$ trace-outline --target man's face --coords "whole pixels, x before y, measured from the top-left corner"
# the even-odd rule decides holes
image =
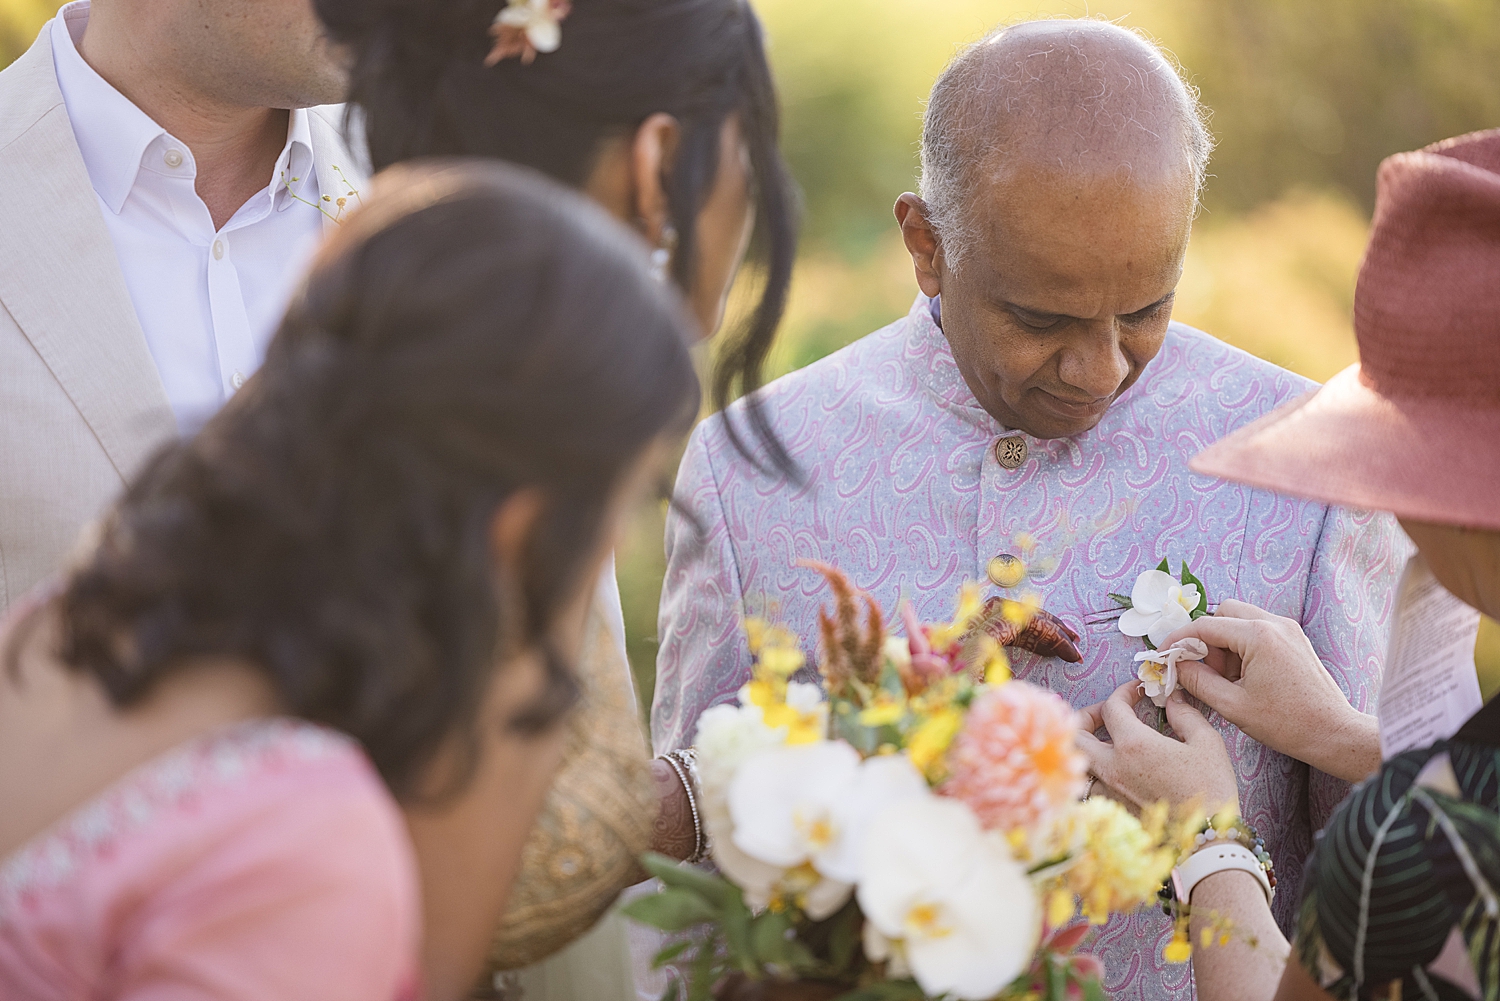
[[[1002,424],[1042,439],[1072,436],[1091,430],[1160,349],[1171,316],[1172,298],[1181,273],[1193,212],[1193,181],[1186,167],[1148,183],[1111,177],[1086,177],[1067,170],[1016,167],[976,192],[979,244],[969,248],[956,273],[939,254],[935,265],[943,327],[962,375],[980,403]]]

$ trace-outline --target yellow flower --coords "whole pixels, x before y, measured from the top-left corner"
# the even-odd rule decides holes
[[[920,723],[908,740],[907,749],[913,764],[932,782],[939,782],[946,774],[946,752],[961,728],[963,715],[961,711],[950,706],[935,711]]]
[[[1003,618],[1010,624],[1018,629],[1024,629],[1041,609],[1041,601],[1039,596],[1035,594],[1028,594],[1019,601],[1007,599],[1002,602],[1001,610]]]
[[[1192,948],[1185,934],[1175,934],[1163,950],[1163,958],[1165,962],[1178,964],[1187,962],[1191,958]]]
[[[975,619],[984,610],[978,586],[971,582],[965,584],[961,590],[953,620],[946,624],[933,624],[928,627],[928,636],[933,651],[945,651],[969,631]]]
[[[1152,900],[1178,858],[1177,844],[1164,844],[1116,801],[1095,797],[1073,805],[1058,823],[1061,846],[1072,855],[1072,863],[1063,876],[1064,884],[1081,899],[1083,912],[1091,924],[1103,924],[1112,913],[1128,911]]]
[[[860,724],[867,727],[875,727],[897,723],[907,710],[904,702],[884,693],[877,695],[871,705],[861,711],[858,717]]]
[[[797,637],[782,626],[774,625],[759,617],[746,617],[744,625],[749,650],[756,659],[757,676],[763,675],[783,680],[800,670],[805,663],[805,656],[802,652]]]
[[[1060,928],[1071,921],[1076,912],[1076,905],[1073,893],[1065,889],[1056,889],[1049,895],[1047,903],[1048,924],[1053,928]]]
[[[975,645],[975,663],[981,667],[981,674],[986,685],[998,686],[1011,680],[1012,676],[1010,662],[1002,647],[989,635],[981,635]]]
[[[815,685],[761,680],[753,680],[746,685],[745,693],[750,703],[761,709],[764,723],[773,729],[783,727],[787,729],[786,744],[791,745],[813,743],[823,739],[827,729],[828,705]]]

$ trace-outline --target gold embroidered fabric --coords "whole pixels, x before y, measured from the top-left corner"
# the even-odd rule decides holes
[[[581,703],[570,717],[567,751],[542,813],[524,849],[522,868],[506,915],[496,933],[490,956],[492,971],[514,970],[546,958],[588,931],[636,876],[638,858],[649,846],[658,806],[650,769],[650,755],[634,705],[629,667],[596,603],[588,618],[579,670],[583,689]]]

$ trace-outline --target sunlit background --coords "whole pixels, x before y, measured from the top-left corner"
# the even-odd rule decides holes
[[[1500,3],[1490,0],[1144,0],[1132,2],[1022,4],[1000,0],[758,0],[785,106],[785,151],[805,194],[807,216],[802,257],[774,366],[778,374],[806,364],[905,314],[916,289],[889,210],[897,195],[914,188],[922,102],[936,75],[958,47],[1003,22],[1041,16],[1104,16],[1147,33],[1174,54],[1210,109],[1218,148],[1173,315],[1247,350],[1314,379],[1323,380],[1357,359],[1350,318],[1354,281],[1373,203],[1375,170],[1382,157],[1470,130],[1500,126]],[[638,517],[619,559],[630,652],[644,704],[649,704],[655,654],[655,617],[663,567],[661,510],[652,506]],[[48,0],[0,0],[0,65],[22,52],[57,4]],[[1500,627],[1486,622],[1478,653],[1486,695],[1500,688]]]

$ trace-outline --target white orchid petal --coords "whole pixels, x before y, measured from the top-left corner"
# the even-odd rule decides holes
[[[1133,607],[1145,611],[1160,611],[1168,599],[1168,591],[1177,582],[1167,573],[1154,569],[1141,573],[1133,586],[1131,596]]]
[[[1138,608],[1124,610],[1118,622],[1118,627],[1123,634],[1134,637],[1145,636],[1160,617],[1160,612],[1155,610],[1148,611]]]
[[[890,755],[869,759],[860,766],[858,779],[837,820],[840,836],[824,851],[814,856],[813,862],[819,872],[833,879],[857,883],[861,876],[865,841],[874,815],[891,804],[904,800],[929,795],[930,791],[927,782],[906,755]]]
[[[555,51],[560,47],[561,33],[560,27],[556,21],[549,19],[539,19],[531,22],[527,28],[527,37],[531,44],[540,53],[550,53]]]
[[[855,888],[849,883],[826,878],[821,880],[806,893],[803,908],[809,918],[815,921],[820,921],[831,917],[841,909],[853,894]]]
[[[1165,606],[1156,622],[1152,624],[1146,634],[1154,646],[1160,647],[1173,632],[1190,624],[1191,618],[1187,610],[1176,604],[1172,603]]]
[[[496,18],[496,23],[507,26],[522,28],[528,27],[532,20],[534,14],[525,6],[511,6],[500,11]]]
[[[815,845],[809,834],[814,826],[832,838],[838,837],[837,823],[856,783],[861,757],[846,742],[836,741],[773,748],[749,759],[739,768],[728,788],[728,802],[734,826],[733,841],[744,852],[767,863],[789,868],[808,862],[813,852],[827,845]]]

